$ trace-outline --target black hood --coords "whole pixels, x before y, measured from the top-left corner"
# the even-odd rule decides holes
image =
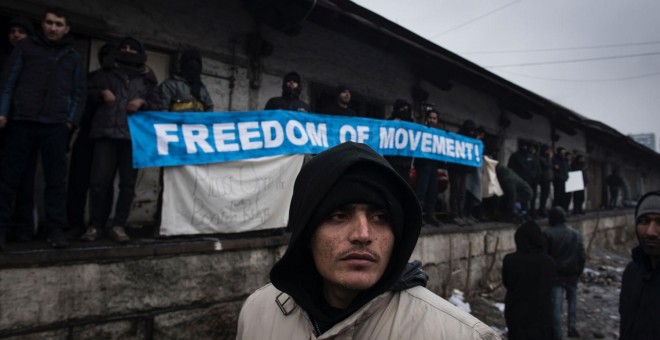
[[[290,72],[286,74],[282,81],[282,97],[293,98],[298,98],[302,92],[302,82],[301,78],[299,74],[295,72]],[[295,81],[298,85],[298,88],[292,89],[287,86],[287,82],[291,80]]]
[[[545,239],[539,226],[532,220],[521,225],[517,230],[514,237],[516,245],[517,252],[526,254],[533,253],[539,253],[545,251]]]
[[[282,258],[274,266],[270,274],[271,281],[275,287],[291,296],[312,318],[318,320],[324,316],[319,306],[323,303],[321,292],[322,280],[315,267],[309,245],[310,239],[317,226],[313,221],[317,209],[327,194],[341,177],[358,169],[367,169],[387,180],[387,186],[399,202],[390,202],[400,206],[403,213],[400,236],[395,238],[394,248],[387,268],[382,278],[372,287],[358,296],[348,308],[344,310],[332,321],[337,322],[343,319],[379,294],[388,290],[400,277],[416,245],[421,227],[421,209],[412,189],[397,173],[384,158],[369,147],[363,144],[347,142],[319,154],[303,166],[296,180],[289,212],[288,230],[292,233],[288,248]]]

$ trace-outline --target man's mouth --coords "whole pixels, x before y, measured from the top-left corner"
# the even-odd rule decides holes
[[[359,262],[363,261],[368,262],[377,262],[378,258],[376,255],[371,253],[372,252],[364,251],[351,251],[341,256],[340,259],[342,261]]]

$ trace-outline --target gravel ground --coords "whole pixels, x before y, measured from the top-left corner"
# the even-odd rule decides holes
[[[625,266],[630,260],[629,253],[630,245],[614,249],[600,249],[592,251],[589,257],[585,271],[581,277],[578,287],[577,328],[581,336],[580,339],[618,339],[619,318],[618,305],[622,274]],[[506,339],[506,325],[502,311],[496,307],[497,303],[503,304],[505,289],[501,286],[490,293],[485,293],[468,299],[472,310],[472,314],[501,333],[502,338]],[[566,321],[563,325],[566,332]],[[566,307],[564,304],[564,315]]]

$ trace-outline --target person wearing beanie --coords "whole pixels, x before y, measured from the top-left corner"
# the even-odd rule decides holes
[[[292,339],[333,338],[369,339],[417,339],[434,338],[457,339],[498,339],[497,335],[486,325],[424,288],[427,278],[419,262],[408,263],[417,242],[421,227],[421,209],[411,188],[381,156],[364,144],[347,142],[320,153],[303,166],[295,182],[287,227],[291,233],[289,244],[282,258],[275,263],[270,273],[271,283],[259,289],[247,298],[239,315],[237,339]]]
[[[282,93],[281,97],[274,97],[269,99],[264,110],[285,110],[294,111],[309,112],[310,108],[308,104],[300,99],[300,96],[302,92],[302,81],[300,75],[295,72],[290,72],[284,76],[282,83]]]
[[[103,69],[98,77],[89,83],[90,100],[98,106],[92,120],[89,137],[94,140],[94,146],[90,184],[91,224],[81,238],[87,241],[92,241],[105,231],[112,240],[122,243],[128,242],[129,238],[125,231],[127,220],[131,210],[138,170],[132,166],[132,148],[127,116],[146,110],[153,110],[159,107],[156,92],[157,81],[153,72],[146,64],[147,58],[146,51],[140,41],[132,37],[126,37],[117,44],[117,48],[106,57],[112,62],[108,69]],[[109,192],[113,191],[114,178],[119,173],[119,190],[112,227],[107,231],[106,224],[112,205]]]
[[[193,50],[186,50],[181,53],[179,64],[179,72],[166,80],[159,85],[158,92],[162,110],[174,112],[201,112],[206,111],[211,113],[214,109],[214,104],[206,87],[201,80],[202,66],[202,58],[200,52]]]
[[[623,274],[619,302],[620,324],[620,340],[645,339],[660,339],[660,323],[657,318],[660,313],[660,191],[646,193],[638,202],[635,212],[635,230],[639,245],[632,249],[631,256],[632,260],[628,263]]]
[[[576,328],[577,285],[579,277],[584,270],[586,259],[586,254],[581,233],[566,224],[566,213],[562,207],[553,207],[548,214],[549,228],[545,229],[543,233],[546,238],[548,246],[548,254],[555,260],[556,270],[556,275],[553,283],[552,292],[553,314],[553,329],[554,339],[562,339],[562,314],[563,296],[566,295],[568,314],[568,337],[579,337],[579,333]]]
[[[66,186],[68,145],[70,132],[79,122],[85,103],[86,78],[83,56],[72,45],[73,38],[69,34],[70,29],[69,14],[61,8],[49,8],[44,11],[39,32],[16,45],[5,63],[0,81],[0,128],[6,128],[5,146],[5,160],[0,167],[0,207],[0,248],[4,247],[4,233],[10,229],[16,229],[11,221],[14,206],[4,202],[12,202],[20,189],[21,180],[29,171],[34,153],[40,153],[42,164],[48,165],[43,168],[47,191],[44,195],[45,219],[42,224],[49,244],[56,248],[67,247],[68,243],[62,230],[66,224]]]
[[[319,110],[319,113],[334,115],[345,116],[357,116],[356,112],[351,108],[349,106],[351,99],[351,93],[348,88],[344,85],[339,85],[335,90],[335,100],[331,104],[327,105]]]
[[[539,156],[539,181],[540,191],[539,206],[536,215],[541,218],[547,217],[547,203],[550,192],[550,185],[553,179],[553,152],[551,147],[547,144],[543,144],[540,149]]]
[[[546,241],[539,226],[533,220],[520,225],[514,235],[516,251],[504,256],[502,268],[502,283],[506,289],[505,306],[505,317],[508,331],[506,336],[510,340],[552,340],[552,307],[551,296],[552,286],[555,275],[555,265],[553,260],[546,252]]]
[[[552,161],[553,167],[553,197],[552,206],[555,207],[557,206],[564,207],[567,205],[565,201],[567,196],[565,190],[565,183],[568,179],[569,166],[568,165],[566,159],[567,150],[562,147],[558,147],[556,152]]]
[[[67,191],[67,209],[68,229],[67,233],[70,237],[77,238],[85,231],[85,212],[87,204],[89,185],[94,147],[94,139],[89,137],[91,129],[93,117],[100,104],[96,99],[100,94],[98,89],[88,88],[88,98],[72,148],[71,154],[69,176]],[[111,69],[113,63],[108,56],[118,47],[114,43],[106,42],[99,50],[97,54],[98,64],[102,67],[87,74],[87,80],[88,84],[93,84],[101,82],[106,73],[103,71]],[[108,192],[109,201],[112,201],[113,192]]]

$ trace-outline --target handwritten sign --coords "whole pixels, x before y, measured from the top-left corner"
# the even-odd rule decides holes
[[[289,205],[293,191],[293,184],[303,162],[304,155],[291,155],[195,166],[186,166],[165,168],[163,181],[164,189],[160,235],[176,235],[222,233],[232,233],[284,227],[287,223]]]

